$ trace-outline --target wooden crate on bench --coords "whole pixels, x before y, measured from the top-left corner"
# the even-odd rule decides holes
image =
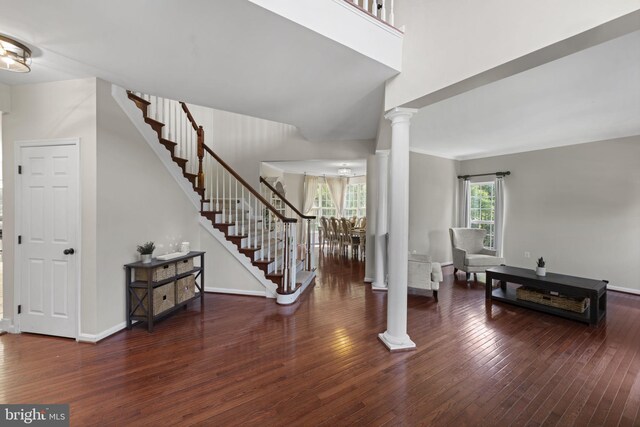
[[[589,306],[589,298],[576,298],[564,296],[554,292],[528,288],[523,286],[516,289],[516,297],[521,300],[528,301],[544,305],[558,308],[578,313],[584,313]]]

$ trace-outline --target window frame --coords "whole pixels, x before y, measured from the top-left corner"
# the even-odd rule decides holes
[[[495,250],[495,213],[496,208],[495,187],[495,181],[480,181],[476,182],[470,182],[469,187],[469,191],[467,203],[467,207],[468,223],[470,228],[484,228],[483,225],[488,227],[487,234],[483,243],[483,246],[491,250]],[[491,186],[491,206],[490,211],[492,220],[475,219],[477,220],[472,219],[472,209],[479,209],[479,217],[482,218],[482,211],[487,209],[481,206],[474,208],[473,205],[473,187],[475,186],[479,187],[489,185]]]

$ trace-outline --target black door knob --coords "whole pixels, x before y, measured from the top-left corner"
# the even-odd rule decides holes
[[[62,252],[66,255],[73,255],[75,252],[76,251],[72,248],[68,248],[70,249],[66,249]]]

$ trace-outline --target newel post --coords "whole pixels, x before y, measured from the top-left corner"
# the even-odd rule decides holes
[[[200,188],[204,188],[205,185],[204,180],[203,164],[204,152],[204,131],[202,126],[199,126],[197,133],[197,140],[198,170],[198,176],[197,178],[198,182],[197,186]]]

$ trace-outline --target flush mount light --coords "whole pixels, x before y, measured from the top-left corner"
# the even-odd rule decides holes
[[[338,174],[341,176],[351,176],[352,172],[352,169],[348,168],[342,168],[338,169]]]
[[[31,50],[19,42],[1,34],[0,36],[0,70],[5,70],[15,72],[26,73],[30,71],[31,57]]]

